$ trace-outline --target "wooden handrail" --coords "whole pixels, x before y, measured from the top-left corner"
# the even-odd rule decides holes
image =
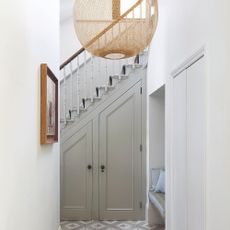
[[[60,71],[62,69],[73,60],[83,52],[85,51],[85,48],[83,47],[75,53],[70,57],[62,64],[60,66]]]
[[[123,19],[138,6],[140,5],[143,0],[138,0],[134,5],[123,14],[115,20],[107,27],[92,39],[85,45],[86,48],[90,46],[101,37],[114,26],[120,22]],[[62,64],[61,63],[60,70],[62,69],[78,56],[83,52],[85,51],[85,48],[83,47],[75,53]]]

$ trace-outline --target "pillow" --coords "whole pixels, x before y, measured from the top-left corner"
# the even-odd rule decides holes
[[[151,190],[153,190],[153,192],[156,188],[157,183],[160,175],[160,171],[162,171],[160,169],[156,169],[152,168],[151,171]]]
[[[160,171],[160,175],[154,191],[156,192],[165,193],[165,172],[166,171],[162,170]]]

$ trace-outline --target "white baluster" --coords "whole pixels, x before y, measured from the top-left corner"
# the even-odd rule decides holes
[[[139,6],[140,6],[140,19],[142,19],[142,1]]]
[[[95,57],[91,56],[91,101],[93,104],[94,96],[94,58]]]
[[[70,109],[72,112],[73,108],[73,66],[71,61],[70,63]]]
[[[134,56],[133,59],[133,66],[134,70],[137,64],[136,61],[136,56]]]
[[[86,100],[87,96],[87,66],[85,65],[87,65],[86,61],[87,63],[86,51],[84,51],[84,97]]]
[[[135,36],[133,32],[132,34],[132,42],[136,41],[135,40]],[[133,9],[132,13],[132,17],[134,20],[135,16],[135,13]],[[133,67],[134,69],[135,65],[133,62]]]
[[[112,63],[112,75],[115,75],[116,74],[115,69],[115,60],[113,60]]]
[[[125,31],[126,37],[126,44],[128,47],[128,18],[126,15],[125,20],[125,30],[126,32]]]
[[[141,36],[142,39],[141,40],[143,44],[143,27],[142,14],[142,3],[144,2],[141,2],[140,5],[140,25],[141,29],[140,27],[141,34],[140,32]]]
[[[125,63],[128,67],[129,61],[128,63],[129,58],[126,58]]]
[[[108,68],[107,59],[105,59],[105,75],[104,79],[105,87],[105,91],[107,91],[108,79],[109,78],[108,73]]]
[[[81,114],[80,113],[80,70],[79,59],[79,55],[77,58],[77,68],[76,79],[76,83],[77,99],[77,115]]]
[[[63,97],[63,101],[64,103],[63,102],[64,112],[64,119],[63,117],[65,126],[66,124],[66,70],[64,66],[63,72],[64,80],[64,84],[63,91],[64,89]]]
[[[121,78],[121,74],[123,74],[122,71],[122,63],[120,58],[119,60],[119,74],[118,79],[120,80]]]
[[[147,4],[146,0],[143,0],[142,9],[142,15],[145,20],[146,17],[146,6]]]
[[[102,59],[98,58],[98,79],[100,79],[99,83],[100,82],[101,85],[102,80],[101,73],[101,60]],[[97,85],[97,87],[98,86],[100,85]],[[98,81],[96,82],[98,83]]]

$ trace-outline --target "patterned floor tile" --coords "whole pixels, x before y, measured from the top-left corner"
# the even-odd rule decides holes
[[[164,227],[162,226],[149,226],[148,223],[147,223],[143,221],[69,221],[71,222],[66,221],[61,223],[62,230],[164,230]]]

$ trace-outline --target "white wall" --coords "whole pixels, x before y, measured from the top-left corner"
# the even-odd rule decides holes
[[[59,32],[60,40],[60,63],[62,63],[67,60],[70,56],[77,52],[82,46],[77,38],[74,27],[73,14],[73,8],[75,0],[60,0],[60,34]]]
[[[213,0],[195,0],[191,1],[179,0],[164,0],[159,2],[159,23],[156,35],[151,45],[149,61],[148,82],[149,82],[148,93],[150,94],[166,81],[166,112],[167,116],[166,123],[166,151],[168,157],[170,152],[171,114],[171,81],[170,74],[173,69],[202,46],[205,45],[207,50],[207,135],[207,167],[206,171],[207,175],[206,193],[207,223],[206,230],[212,230],[219,229],[228,230],[230,225],[229,212],[230,214],[230,195],[230,182],[229,178],[230,172],[230,141],[230,109],[229,105],[230,99],[230,92],[229,88],[230,82],[230,66],[229,62],[230,58],[230,15],[229,11],[230,7],[230,1],[226,0],[221,0],[217,2]],[[169,215],[167,220],[170,221]]]
[[[73,21],[72,15],[71,17],[65,19],[60,22],[60,51],[61,53],[60,60],[62,64],[65,61],[72,55],[79,50],[82,46],[78,40],[76,35],[75,33]]]
[[[0,144],[0,230],[58,230],[59,224],[59,144],[40,146],[40,140],[40,63],[47,62],[56,75],[58,76],[59,56],[59,3],[55,0],[20,0],[16,1],[10,0],[2,0],[0,10],[0,25],[1,29],[0,44]]]

